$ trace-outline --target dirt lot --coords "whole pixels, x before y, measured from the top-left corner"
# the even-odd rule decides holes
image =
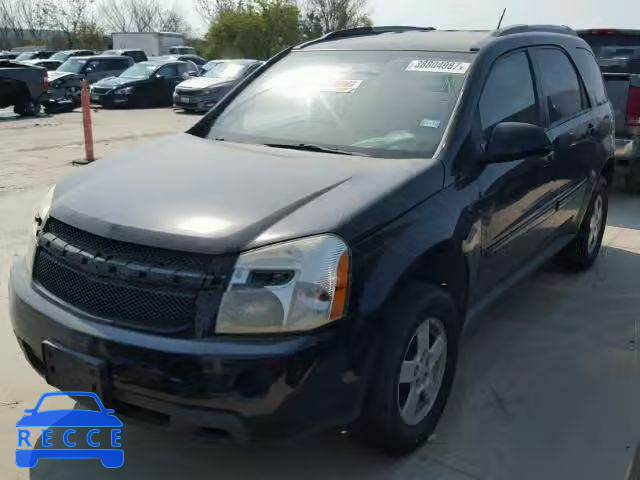
[[[575,276],[550,266],[510,292],[499,305],[469,325],[464,335],[460,368],[449,406],[433,440],[413,456],[400,460],[385,459],[355,444],[348,436],[331,433],[289,445],[277,446],[222,446],[130,426],[124,428],[125,467],[107,471],[96,461],[42,461],[31,472],[14,467],[15,423],[48,387],[27,365],[14,340],[7,316],[7,273],[11,256],[24,250],[29,224],[41,196],[55,179],[74,168],[69,163],[83,157],[80,113],[20,121],[0,110],[0,479],[27,478],[41,480],[218,478],[331,479],[537,479],[625,479],[640,438],[640,358],[638,353],[640,304],[640,197],[614,195],[602,255],[592,272]],[[99,111],[94,114],[98,156],[186,128],[198,118],[161,109],[142,111]]]

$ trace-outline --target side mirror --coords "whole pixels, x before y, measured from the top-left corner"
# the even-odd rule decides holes
[[[26,414],[33,414],[35,411],[35,409],[25,409],[24,412]]]
[[[511,161],[534,155],[545,155],[551,151],[551,144],[545,131],[541,127],[527,123],[503,122],[495,126],[491,135],[488,145],[486,159],[484,163],[498,163]]]
[[[165,76],[161,74],[156,74],[155,77],[156,80],[160,81],[165,80]]]
[[[183,72],[182,78],[185,80],[187,80],[196,76],[193,72],[185,72],[184,74]]]

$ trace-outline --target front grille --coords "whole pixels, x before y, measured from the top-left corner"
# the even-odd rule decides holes
[[[215,315],[235,259],[230,257],[187,253],[118,241],[95,235],[50,218],[41,234],[33,271],[34,281],[55,297],[97,319],[120,326],[165,335],[184,337],[204,336],[212,332]]]
[[[204,95],[208,93],[207,90],[203,89],[176,89],[176,93],[179,95],[186,96],[199,96]]]

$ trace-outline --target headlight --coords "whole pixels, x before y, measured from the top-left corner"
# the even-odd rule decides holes
[[[133,93],[134,87],[132,86],[128,87],[122,88],[121,89],[117,89],[115,92],[116,94],[127,95]]]
[[[347,292],[349,281],[350,259],[348,247],[340,238],[332,235],[322,235],[278,244],[242,254],[237,261],[229,286],[223,297],[216,325],[216,333],[229,334],[249,334],[291,332],[312,330],[342,318],[346,312]]]
[[[42,229],[48,218],[50,210],[55,189],[55,184],[48,191],[39,208],[36,213],[32,223],[27,244],[26,260],[29,267],[31,269],[33,262],[38,238]]]

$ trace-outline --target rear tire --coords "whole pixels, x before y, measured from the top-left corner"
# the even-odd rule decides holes
[[[590,203],[579,230],[573,241],[561,252],[560,257],[561,261],[570,269],[576,271],[583,271],[589,269],[595,261],[600,251],[603,237],[607,222],[608,210],[608,192],[606,179],[600,177],[591,199]]]
[[[41,105],[34,102],[30,100],[26,100],[26,101],[14,106],[14,113],[21,116],[34,116],[38,115],[41,111]]]
[[[403,292],[387,311],[383,337],[383,342],[362,415],[356,426],[356,431],[366,443],[390,455],[399,455],[409,453],[426,441],[435,429],[443,411],[452,386],[456,365],[460,332],[460,323],[453,300],[438,288],[427,285],[416,285]],[[427,346],[426,350],[420,346]]]

